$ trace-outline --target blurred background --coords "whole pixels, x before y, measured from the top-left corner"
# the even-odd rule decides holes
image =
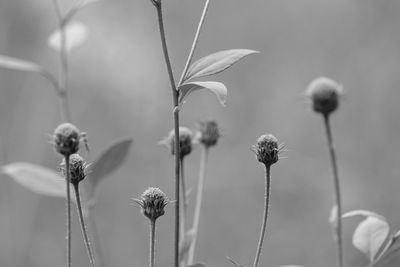
[[[329,76],[344,85],[345,96],[340,108],[331,118],[339,162],[344,211],[362,208],[375,211],[387,217],[394,229],[400,228],[400,164],[400,143],[399,98],[400,68],[399,1],[350,0],[258,0],[252,1],[220,0],[212,2],[194,59],[223,49],[244,48],[259,50],[260,54],[250,56],[214,79],[225,83],[229,90],[227,107],[221,107],[212,93],[194,93],[188,100],[181,113],[181,125],[193,128],[199,120],[214,119],[221,125],[223,136],[210,154],[196,259],[210,266],[231,266],[226,256],[249,266],[253,261],[261,223],[263,204],[263,166],[257,162],[250,148],[261,134],[272,133],[287,147],[284,158],[272,167],[272,193],[270,217],[260,266],[295,264],[313,267],[335,265],[336,253],[328,218],[333,202],[333,184],[322,118],[313,113],[303,92],[311,80],[319,76]],[[125,165],[101,185],[98,205],[95,212],[107,266],[146,266],[148,261],[148,222],[132,204],[131,197],[137,197],[149,186],[158,186],[173,199],[173,158],[166,148],[157,144],[172,129],[171,96],[159,38],[155,11],[149,0],[104,0],[83,10],[76,18],[87,26],[90,32],[86,43],[70,55],[70,100],[72,120],[81,130],[87,132],[92,150],[88,157],[90,162],[115,139],[128,136],[134,137],[135,141]],[[64,266],[65,250],[64,200],[36,195],[2,174],[0,190],[0,267],[43,267]],[[1,164],[25,161],[56,169],[60,161],[49,142],[49,135],[61,121],[57,96],[46,80],[33,74],[0,69],[0,145]],[[21,58],[39,63],[56,73],[58,68],[58,54],[47,46],[47,38],[58,26],[51,0],[0,0],[0,54]],[[171,58],[177,80],[184,65],[201,12],[204,1],[163,0],[165,22]],[[158,221],[157,266],[173,266],[173,205],[169,205],[165,216]],[[359,220],[355,218],[344,221],[345,266],[365,266],[368,259],[351,245],[351,236]],[[73,225],[73,266],[89,266],[75,211]],[[188,187],[193,189],[188,204],[193,207],[201,150],[195,149],[186,161]],[[64,11],[71,3],[65,0],[61,2]],[[399,266],[395,259],[386,266]]]

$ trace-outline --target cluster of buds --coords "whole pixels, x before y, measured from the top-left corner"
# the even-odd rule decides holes
[[[333,112],[338,108],[339,104],[340,97],[342,96],[343,92],[342,86],[338,83],[331,79],[323,77],[321,77],[312,81],[308,87],[306,91],[307,96],[311,99],[314,111],[318,113],[322,113],[325,117],[326,116]]]
[[[140,198],[141,199],[132,199],[141,207],[141,211],[143,215],[153,221],[155,221],[158,217],[163,216],[165,212],[164,208],[169,202],[169,201],[166,195],[158,188],[153,187],[149,187],[148,189],[143,192]]]
[[[74,185],[76,185],[80,182],[86,178],[86,174],[87,174],[86,170],[88,166],[88,165],[84,160],[79,154],[71,154],[69,158],[69,163],[70,163],[69,167],[70,173],[70,183]],[[66,171],[65,167],[66,163],[64,158],[61,164],[60,168],[63,175],[66,176]]]
[[[257,160],[267,166],[270,166],[278,161],[279,159],[280,146],[278,145],[278,141],[276,137],[270,134],[266,135],[263,135],[258,138],[256,145],[253,146],[252,149],[255,152]]]

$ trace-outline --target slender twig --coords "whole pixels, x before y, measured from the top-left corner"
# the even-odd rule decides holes
[[[206,0],[200,20],[197,28],[196,32],[187,60],[183,71],[179,82],[178,84],[181,85],[184,81],[186,75],[191,63],[193,58],[194,52],[198,43],[198,41],[201,31],[202,27],[204,23],[205,19],[208,9],[210,2],[210,0]]]
[[[186,185],[184,173],[184,158],[182,157],[180,161],[180,179],[181,183],[182,201],[183,205],[181,207],[182,212],[181,215],[181,220],[180,224],[181,228],[181,239],[184,240],[185,238],[186,221],[187,211],[187,206],[186,189]]]
[[[204,183],[205,178],[206,174],[206,168],[208,153],[208,148],[207,146],[203,146],[200,164],[199,178],[198,182],[196,200],[195,208],[194,213],[193,224],[192,228],[193,232],[193,238],[189,249],[188,258],[188,265],[194,264],[193,263],[195,250],[198,232],[200,217],[201,208]]]
[[[90,263],[92,267],[95,267],[93,254],[92,251],[85,224],[84,219],[83,213],[82,211],[81,202],[79,190],[79,184],[75,182],[74,186],[77,204],[78,213],[81,227],[82,232],[84,239],[85,244],[89,258]]]
[[[180,161],[179,154],[180,156],[179,139],[179,115],[178,102],[179,92],[177,91],[172,69],[169,57],[168,52],[166,41],[165,32],[163,22],[161,1],[156,1],[158,2],[154,2],[157,12],[160,35],[164,57],[166,65],[171,87],[173,100],[174,125],[175,145],[175,201],[175,227],[174,250],[174,266],[179,267],[179,259],[180,221],[179,209],[180,197]]]
[[[336,216],[337,220],[336,225],[336,237],[337,247],[338,267],[344,267],[343,256],[342,233],[342,220],[341,216],[342,212],[341,201],[341,195],[339,179],[338,172],[337,161],[335,152],[330,124],[329,118],[329,114],[324,114],[323,118],[326,131],[327,138],[330,156],[333,174],[334,180],[335,196],[336,200],[337,212]]]
[[[93,243],[92,241],[93,250],[95,251],[95,255],[97,255],[96,261],[100,267],[105,267],[105,264],[101,246],[98,232],[96,220],[94,218],[94,213],[93,215],[94,209],[94,205],[90,205],[88,208],[88,212],[87,216],[90,227],[90,232],[92,233]]]
[[[258,265],[264,239],[267,221],[269,208],[270,190],[270,165],[265,165],[265,190],[264,197],[265,201],[264,206],[264,212],[263,221],[262,225],[256,254],[254,262],[253,267],[257,267]]]
[[[66,237],[67,245],[66,249],[67,253],[67,267],[71,267],[71,207],[70,194],[71,196],[70,189],[70,178],[71,180],[70,173],[70,160],[69,162],[70,156],[66,154],[65,159],[66,179],[66,210],[67,230],[67,235]]]
[[[150,244],[149,267],[154,267],[155,265],[155,224],[156,220],[152,219],[151,221],[150,219]]]

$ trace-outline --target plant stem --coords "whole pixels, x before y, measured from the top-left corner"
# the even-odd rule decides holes
[[[69,162],[70,156],[68,155],[65,156],[66,176],[66,196],[67,194],[66,201],[66,211],[67,231],[67,237],[66,235],[67,245],[66,249],[67,251],[67,267],[71,267],[71,214],[70,187],[70,160]]]
[[[174,124],[175,144],[175,209],[175,227],[174,250],[174,266],[179,267],[179,242],[180,232],[179,234],[180,226],[179,206],[180,200],[180,183],[179,179],[180,171],[180,161],[179,154],[180,156],[179,139],[179,115],[178,102],[179,92],[177,91],[172,69],[169,57],[168,52],[166,41],[165,32],[163,22],[161,1],[155,2],[157,11],[159,28],[163,52],[172,91],[173,103]]]
[[[192,265],[193,263],[196,244],[198,232],[200,216],[201,207],[202,203],[202,199],[204,183],[205,178],[206,174],[206,166],[207,162],[208,152],[209,151],[207,146],[202,146],[202,151],[200,164],[199,177],[197,189],[196,201],[194,213],[192,231],[193,229],[193,239],[190,246],[188,256],[188,265]]]
[[[60,61],[59,75],[58,86],[58,94],[61,104],[60,103],[62,120],[69,122],[70,120],[70,114],[69,110],[67,90],[68,86],[67,81],[68,83],[68,56],[66,48],[66,44],[67,38],[65,30],[66,25],[63,20],[63,15],[60,7],[59,0],[55,0],[53,1],[57,17],[59,23],[60,37],[60,53],[59,51]]]
[[[156,220],[152,219],[150,219],[150,254],[149,267],[154,267],[155,265],[155,224]]]
[[[93,242],[92,242],[94,249],[95,253],[97,257],[96,261],[100,267],[105,267],[104,258],[102,252],[97,226],[96,221],[93,214],[94,209],[94,205],[92,205],[88,207],[88,215],[87,217],[89,222],[90,228],[92,234]]]
[[[189,55],[186,62],[182,75],[180,79],[179,84],[180,86],[184,81],[185,77],[190,66],[191,62],[193,58],[194,52],[196,48],[200,34],[208,9],[210,2],[210,0],[206,0],[200,20],[197,28],[196,32]]]
[[[344,267],[343,258],[342,232],[342,220],[341,216],[342,212],[341,203],[341,196],[339,178],[338,174],[337,161],[334,147],[333,142],[332,134],[330,125],[329,116],[328,114],[324,114],[323,119],[324,117],[324,122],[328,143],[333,174],[334,180],[335,195],[336,201],[337,211],[336,218],[337,216],[336,231],[337,250],[338,264],[339,267]]]
[[[265,201],[264,206],[264,213],[261,231],[256,254],[254,262],[253,267],[257,267],[259,262],[259,260],[261,253],[266,227],[267,221],[269,208],[270,190],[270,165],[265,165],[265,190],[264,197]]]
[[[183,205],[181,207],[182,212],[181,215],[181,220],[180,224],[181,228],[181,239],[184,240],[185,238],[185,233],[186,223],[185,225],[187,211],[187,207],[186,190],[186,186],[184,172],[184,160],[185,159],[181,158],[180,163],[180,179],[181,183],[182,201]]]
[[[78,213],[81,227],[82,232],[84,239],[85,244],[89,258],[91,266],[94,267],[95,267],[93,254],[91,248],[90,242],[88,237],[86,228],[83,215],[79,190],[79,185],[78,183],[74,183],[74,186],[77,204]]]

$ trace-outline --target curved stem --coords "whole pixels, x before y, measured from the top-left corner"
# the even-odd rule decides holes
[[[93,212],[94,208],[94,205],[92,205],[88,207],[88,219],[93,240],[93,245],[96,256],[97,254],[97,259],[96,261],[100,267],[105,267],[104,259],[100,242],[97,226],[96,221],[94,218]]]
[[[68,155],[66,156],[65,156],[66,176],[66,209],[67,237],[66,235],[67,245],[66,249],[67,251],[67,267],[71,267],[71,207],[70,194],[71,196],[70,189],[70,160],[69,162],[70,156]]]
[[[205,177],[206,175],[206,168],[208,153],[208,147],[204,146],[203,146],[200,164],[199,178],[198,182],[196,200],[195,208],[194,213],[193,224],[192,228],[193,232],[193,239],[190,246],[188,256],[188,265],[192,265],[193,263],[196,244],[198,232],[200,216],[202,201],[203,190]]]
[[[264,215],[261,229],[260,236],[257,248],[257,250],[254,262],[253,267],[257,267],[259,262],[259,260],[261,253],[266,227],[267,221],[269,208],[270,190],[270,165],[265,165],[265,190],[264,197],[265,201],[264,206]]]
[[[197,29],[192,45],[192,46],[183,71],[179,83],[180,86],[184,81],[185,79],[185,77],[190,66],[191,62],[193,58],[194,52],[198,43],[198,41],[202,27],[204,23],[205,18],[207,13],[210,2],[210,0],[206,0],[203,10]]]
[[[329,118],[329,115],[325,114],[324,117],[324,122],[328,143],[333,174],[334,180],[335,196],[336,200],[337,212],[336,235],[337,247],[338,267],[344,267],[343,258],[342,232],[342,221],[341,214],[342,214],[340,185],[339,180],[337,164],[336,156],[333,141],[332,135]]]
[[[155,222],[157,222],[153,219],[151,219],[150,222],[150,254],[149,267],[154,267],[155,265]]]
[[[168,52],[166,41],[165,32],[163,22],[161,1],[155,3],[157,11],[159,28],[162,45],[163,52],[168,74],[172,91],[173,103],[174,124],[175,144],[175,201],[175,227],[174,250],[174,266],[179,267],[179,242],[180,232],[179,234],[180,226],[179,204],[180,202],[180,183],[179,179],[180,171],[180,161],[179,157],[180,153],[179,142],[179,117],[178,100],[179,94],[177,90],[169,57]]]
[[[82,233],[84,238],[85,244],[89,258],[91,266],[94,267],[95,267],[93,254],[91,248],[90,242],[88,237],[86,228],[83,215],[79,190],[79,184],[75,182],[74,186],[77,204],[78,213],[81,227]]]

